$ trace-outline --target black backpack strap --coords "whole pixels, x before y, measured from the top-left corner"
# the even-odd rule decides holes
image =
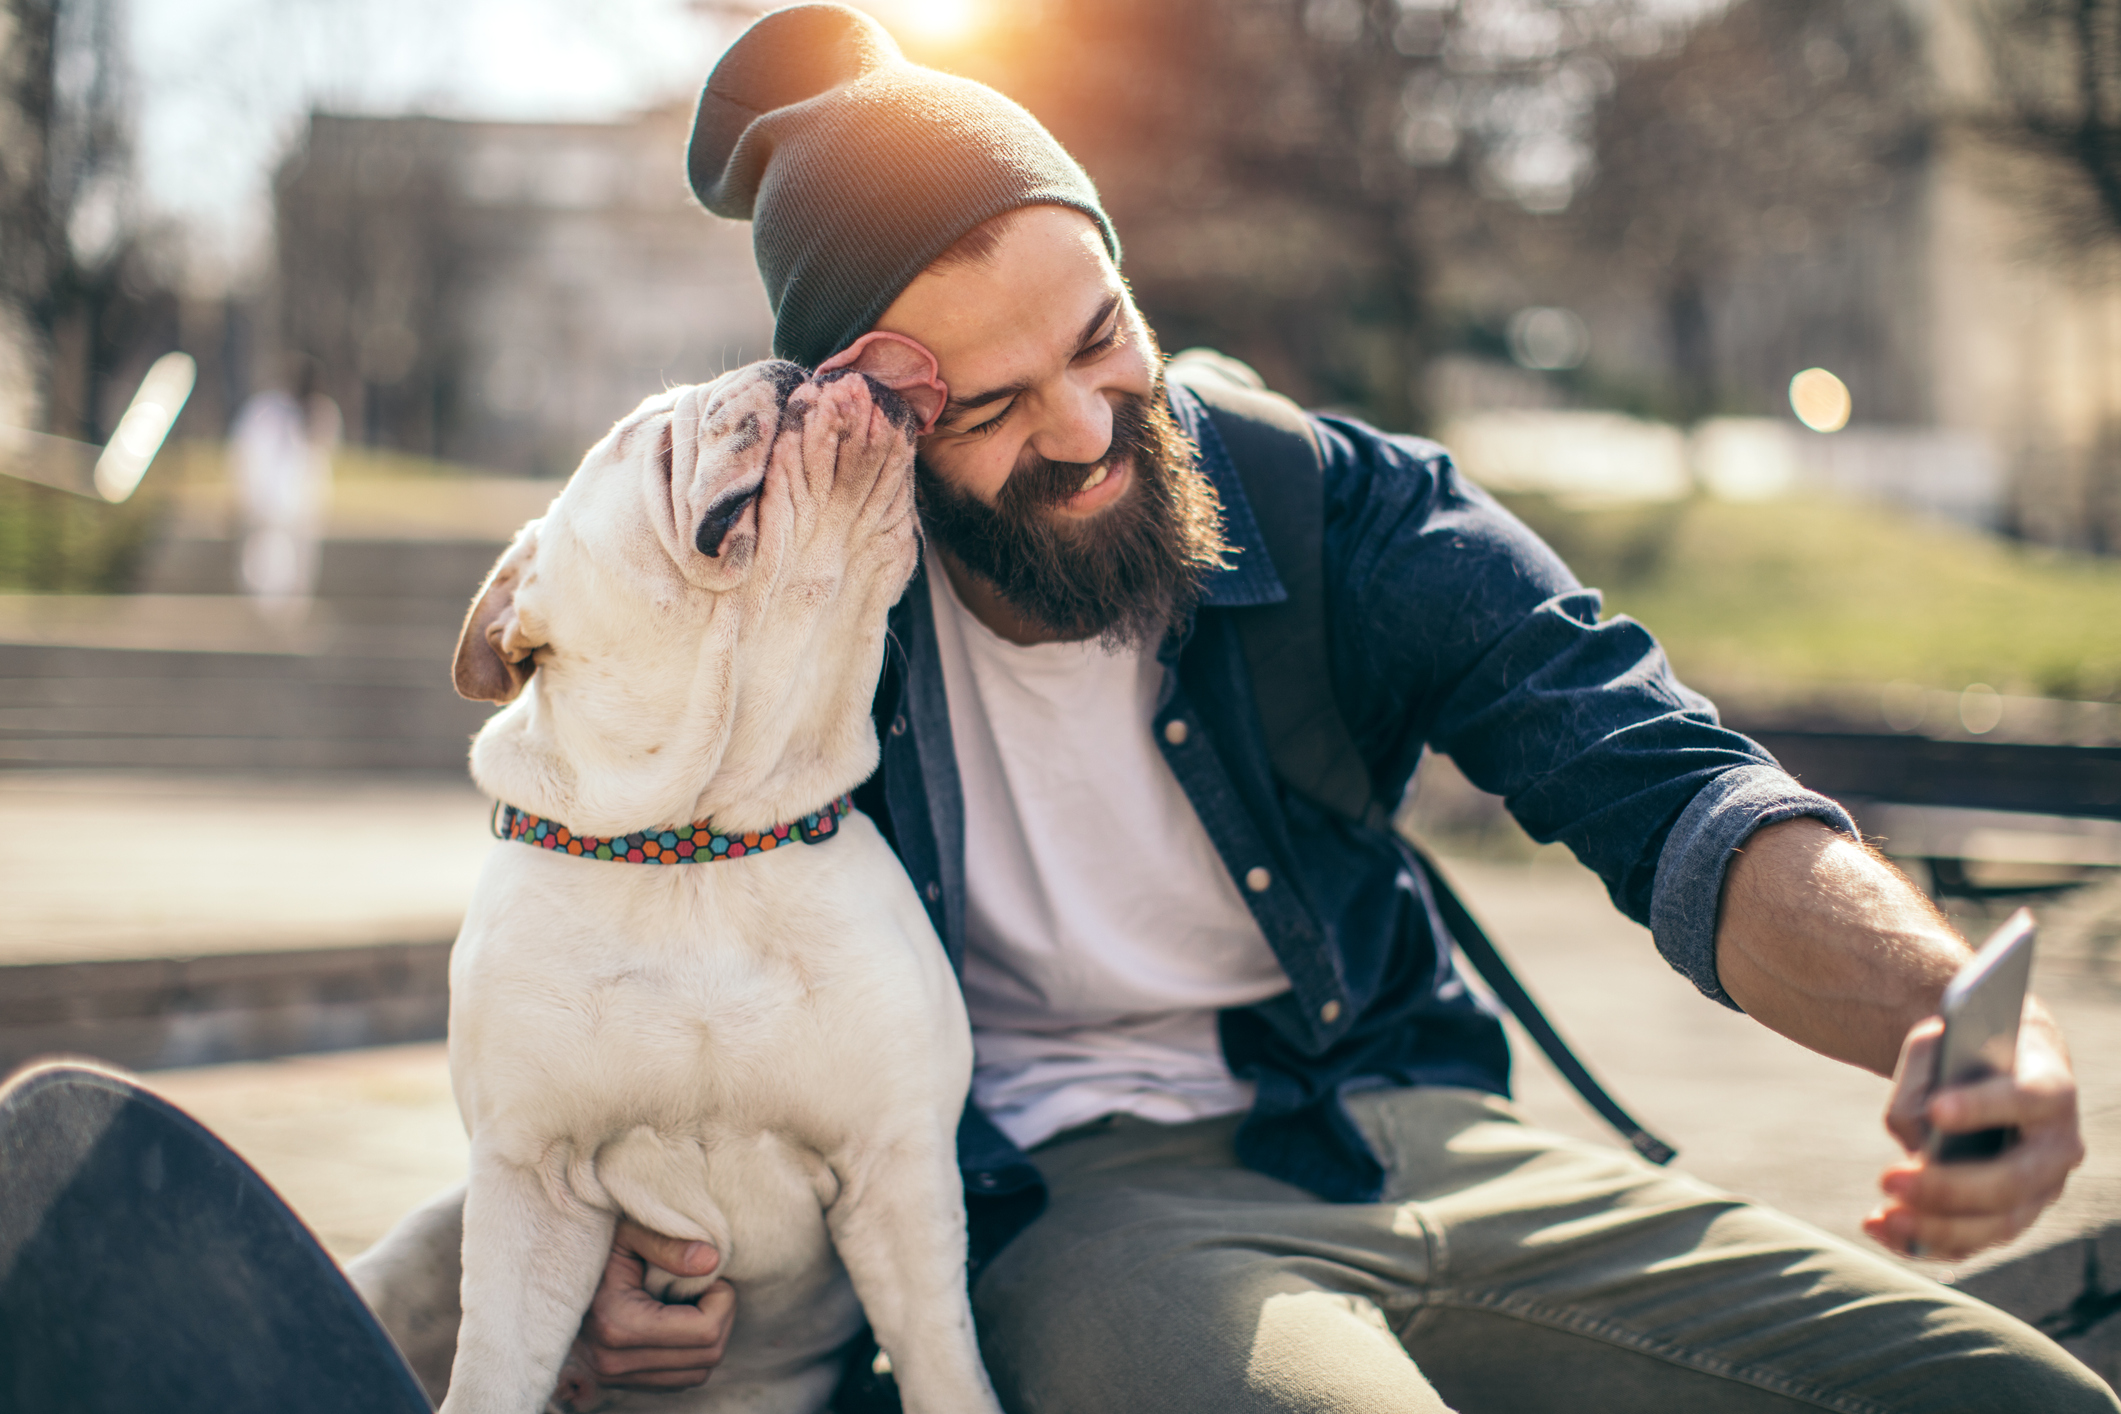
[[[1677,1151],[1635,1122],[1578,1060],[1428,855],[1390,826],[1390,807],[1375,799],[1368,769],[1339,710],[1330,678],[1323,557],[1323,454],[1309,420],[1293,402],[1269,391],[1249,366],[1212,350],[1188,349],[1171,358],[1166,375],[1201,399],[1234,467],[1288,597],[1284,603],[1240,610],[1236,618],[1274,771],[1288,787],[1342,816],[1390,834],[1430,888],[1443,922],[1460,951],[1576,1092],[1647,1160],[1667,1164]]]
[[[1166,374],[1200,398],[1237,471],[1275,569],[1289,594],[1285,602],[1245,609],[1236,620],[1253,682],[1258,712],[1276,774],[1292,789],[1337,814],[1381,826],[1387,814],[1376,801],[1368,769],[1339,711],[1330,681],[1323,560],[1323,455],[1310,422],[1291,400],[1266,390],[1248,366],[1212,351],[1193,349],[1174,356]]]
[[[1430,857],[1417,845],[1395,830],[1394,841],[1427,880],[1443,921],[1461,952],[1580,1097],[1652,1164],[1670,1164],[1677,1150],[1641,1126],[1607,1091],[1580,1061],[1546,1017]]]

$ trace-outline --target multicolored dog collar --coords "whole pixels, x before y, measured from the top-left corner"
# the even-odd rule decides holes
[[[578,834],[558,823],[505,804],[498,806],[494,830],[497,837],[586,858],[648,864],[680,864],[734,859],[795,843],[818,844],[838,834],[841,818],[853,809],[850,795],[843,795],[816,812],[765,831],[728,834],[715,831],[709,821],[601,838]]]

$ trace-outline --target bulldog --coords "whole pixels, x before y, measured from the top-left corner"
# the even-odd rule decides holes
[[[472,1150],[462,1241],[462,1316],[443,1414],[534,1414],[551,1397],[623,1216],[675,1238],[713,1243],[739,1302],[726,1357],[702,1388],[648,1401],[671,1410],[814,1411],[830,1399],[841,1353],[867,1316],[911,1411],[996,1411],[976,1345],[965,1280],[965,1221],[953,1139],[972,1067],[967,1015],[943,950],[893,851],[846,797],[879,760],[869,707],[884,650],[886,617],[917,563],[912,440],[943,406],[932,357],[909,341],[873,334],[816,374],[773,361],[648,399],[593,449],[543,517],[525,526],[491,572],[465,623],[453,670],[460,693],[503,704],[474,739],[470,770],[497,806],[502,838],[480,874],[451,963],[450,1071]],[[708,1284],[651,1272],[650,1289],[668,1299],[694,1297]]]

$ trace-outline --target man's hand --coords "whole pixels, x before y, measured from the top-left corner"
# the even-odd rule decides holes
[[[617,1228],[606,1269],[561,1377],[558,1398],[579,1409],[594,1405],[599,1386],[666,1391],[699,1386],[722,1359],[734,1318],[735,1292],[726,1281],[716,1281],[694,1302],[665,1304],[647,1291],[643,1282],[648,1264],[681,1277],[708,1277],[719,1267],[720,1254],[709,1244],[678,1241],[623,1220]]]
[[[1718,975],[1728,994],[1754,1019],[1820,1053],[1895,1078],[1887,1126],[1911,1156],[1883,1174],[1886,1201],[1863,1223],[1870,1236],[1900,1253],[1954,1259],[2018,1235],[2058,1195],[2069,1171],[2082,1161],[2074,1079],[2059,1029],[2037,1001],[2029,1001],[2021,1027],[2016,1075],[1926,1095],[1942,1021],[1935,1015],[1945,988],[1973,952],[1932,904],[1882,857],[1807,817],[1763,827],[1749,839],[1726,873],[1716,938]],[[2022,1136],[2015,1148],[1993,1159],[1939,1165],[1919,1155],[1931,1123],[1950,1133],[2016,1125]]]
[[[1915,1025],[1903,1044],[1885,1124],[1911,1157],[1886,1169],[1880,1184],[1888,1198],[1863,1221],[1868,1236],[1907,1256],[1956,1260],[2019,1235],[2060,1194],[2068,1173],[2082,1162],[2085,1152],[2079,1131],[2075,1079],[2059,1029],[2038,1002],[2029,998],[2021,1027],[2015,1075],[1928,1093],[1943,1023],[1935,1016]],[[1921,1154],[1932,1127],[1949,1134],[2015,1126],[2021,1138],[1996,1159],[1939,1163]]]

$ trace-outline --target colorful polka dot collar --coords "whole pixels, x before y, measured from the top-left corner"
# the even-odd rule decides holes
[[[610,837],[580,835],[560,824],[505,804],[498,807],[494,832],[498,837],[585,858],[648,864],[680,864],[734,859],[796,843],[817,844],[838,834],[841,818],[852,809],[851,795],[843,795],[814,813],[767,830],[728,835],[714,830],[708,821]]]

